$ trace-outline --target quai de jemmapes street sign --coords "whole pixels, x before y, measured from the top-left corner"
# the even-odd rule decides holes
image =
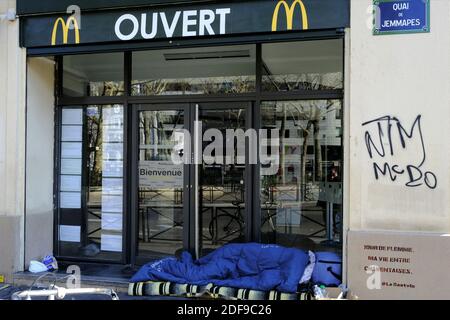
[[[374,27],[373,31],[374,35],[413,33],[425,33],[430,32],[430,0],[374,0]]]

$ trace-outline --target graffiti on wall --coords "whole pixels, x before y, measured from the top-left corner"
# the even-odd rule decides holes
[[[431,189],[435,189],[438,183],[436,174],[426,169],[427,153],[422,127],[422,116],[418,115],[410,126],[404,124],[395,116],[387,115],[362,123],[365,130],[364,137],[368,154],[372,162],[373,173],[376,180],[383,179],[388,179],[392,182],[401,183],[408,187],[416,187],[425,186]]]

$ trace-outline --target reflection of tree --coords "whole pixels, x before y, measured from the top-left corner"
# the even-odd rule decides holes
[[[100,112],[98,107],[89,107],[92,113],[93,114],[87,116],[88,142],[88,152],[90,164],[89,167],[89,186],[101,186],[103,152],[102,148],[103,140],[102,128],[103,124],[103,119],[102,112]]]
[[[173,125],[174,130],[176,127],[183,118],[182,111],[179,111],[177,116],[161,111],[144,111],[140,113],[141,143],[145,145],[143,160],[168,160],[172,151],[165,148],[160,148],[164,143],[168,143],[172,136],[173,131],[165,131],[165,125]],[[148,147],[152,145],[152,149]]]
[[[102,82],[90,82],[89,84],[89,88],[90,96],[118,96],[123,95],[124,91],[124,82],[122,81],[118,82],[112,81],[106,81]]]
[[[175,79],[161,79],[155,80],[133,81],[133,94],[142,95],[160,95],[166,93],[191,94],[218,94],[241,93],[254,91],[255,85],[255,81],[254,77],[240,76],[231,76],[229,77],[217,77],[197,78]]]
[[[88,134],[89,144],[88,149],[89,161],[91,161],[89,167],[90,171],[89,178],[89,182],[91,186],[101,186],[103,155],[103,107],[92,106],[88,108],[92,111],[92,114],[87,116]],[[91,95],[100,96],[115,96],[123,94],[123,82],[105,81],[103,82],[95,82],[90,84]]]
[[[149,111],[147,112],[141,112],[141,128],[143,128],[143,141],[146,147],[145,152],[144,159],[148,160],[152,159],[152,155],[151,150],[147,147],[150,145],[158,145],[162,139],[161,135],[163,132],[157,128],[162,128],[161,121],[166,121],[160,117],[165,117],[159,113],[161,112],[153,112]],[[167,86],[167,82],[163,80],[152,80],[154,81],[149,81],[139,84],[139,88],[143,86],[146,94],[159,95],[165,91]],[[153,141],[151,141],[152,137],[152,130],[157,132],[153,135]]]
[[[89,165],[89,182],[90,186],[101,186],[102,182],[103,158],[103,107],[96,106],[92,106],[88,108],[92,113],[87,115],[88,137],[89,143],[88,148],[88,152],[90,164]],[[123,82],[106,81],[102,82],[94,82],[90,84],[91,95],[98,96],[115,96],[123,94]]]
[[[254,78],[250,77],[242,76],[233,76],[235,77],[212,78],[206,78],[201,81],[201,87],[200,91],[204,94],[216,94],[220,93],[224,94],[239,93],[244,93],[253,91],[255,87],[255,82]]]
[[[329,110],[333,103],[332,101],[327,102],[326,106],[321,105],[321,100],[317,101],[310,101],[309,111],[301,103],[299,106],[295,103],[289,103],[289,106],[296,110],[297,116],[297,120],[294,113],[291,114],[295,123],[300,123],[300,119],[307,124],[304,126],[300,126],[301,134],[303,141],[301,160],[301,178],[299,182],[303,185],[306,184],[306,160],[308,143],[308,139],[312,136],[314,140],[314,165],[315,179],[319,181],[323,180],[322,159],[322,155],[320,143],[320,121],[328,113],[335,109]],[[263,62],[263,67],[266,74],[263,78],[264,90],[272,91],[275,87],[276,91],[315,90],[323,90],[340,88],[342,84],[342,73],[315,74],[313,73],[300,74],[272,75],[267,65]],[[287,114],[286,109],[288,106],[283,102],[282,109],[282,119],[280,129],[280,170],[282,182],[284,185],[286,177],[285,152],[286,154],[285,142]]]
[[[337,73],[317,74],[312,73],[302,74],[285,74],[277,75],[267,74],[263,76],[263,91],[283,91],[306,90],[333,90],[342,88],[342,73],[338,72]]]
[[[252,77],[235,77],[233,82],[231,86],[231,89],[229,93],[241,93],[250,92],[254,90],[255,88],[255,79]]]
[[[308,145],[309,140],[313,137],[314,145],[314,168],[315,174],[314,181],[323,181],[322,158],[322,153],[320,139],[320,123],[322,119],[326,119],[326,115],[337,109],[331,107],[335,104],[332,100],[326,101],[321,100],[313,101],[315,100],[306,102],[282,102],[280,116],[281,120],[280,129],[280,167],[278,171],[281,176],[281,183],[286,184],[286,152],[285,141],[286,137],[287,123],[290,119],[300,131],[300,137],[303,139],[302,144],[302,152],[300,156],[300,177],[297,181],[301,189],[307,183],[306,174],[306,164]]]
[[[167,81],[161,80],[150,80],[152,81],[147,81],[143,83],[139,84],[136,84],[141,88],[143,88],[143,92],[147,95],[159,95],[164,92],[165,92],[168,85]]]

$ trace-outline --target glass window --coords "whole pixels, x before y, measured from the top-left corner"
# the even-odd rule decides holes
[[[304,90],[318,90],[343,89],[343,45],[342,40],[316,40],[314,41],[309,41],[263,44],[262,47],[262,90],[271,92]]]
[[[68,107],[62,108],[61,135],[61,153],[59,183],[60,194],[59,201],[59,255],[67,257],[85,257],[103,260],[120,260],[122,256],[123,182],[123,105],[109,105],[107,106]]]
[[[132,95],[155,95],[212,94],[240,93],[253,92],[255,88],[255,45],[244,45],[242,46],[230,46],[198,48],[143,51],[133,53],[132,84]]]
[[[184,168],[183,164],[175,164],[172,160],[173,150],[184,144],[183,132],[185,120],[184,110],[148,110],[139,112],[139,164],[139,229],[139,255],[149,260],[168,255],[172,255],[183,248],[183,232],[184,228],[183,217],[183,200]],[[184,150],[181,146],[178,152],[182,153]]]
[[[68,55],[63,57],[63,95],[71,97],[92,96],[120,96],[124,94],[124,62],[123,53],[109,53],[105,54]]]
[[[238,131],[244,132],[246,128],[246,110],[242,103],[226,109],[214,109],[200,108],[199,113],[199,119],[203,136],[208,136],[210,131],[215,129],[216,135],[220,133],[223,138],[222,150],[216,149],[212,151],[209,138],[202,141],[203,160],[199,167],[199,187],[200,191],[199,212],[199,218],[201,222],[201,235],[202,254],[208,254],[211,250],[229,243],[245,242],[245,234],[247,213],[245,209],[246,190],[245,181],[246,173],[245,158],[245,141],[238,138]],[[227,146],[230,142],[232,147],[227,151]],[[229,136],[230,133],[237,136]]]
[[[262,241],[268,243],[275,243],[286,246],[312,250],[322,249],[321,245],[331,245],[340,249],[342,230],[342,140],[341,134],[342,122],[336,115],[341,113],[342,106],[340,100],[315,100],[311,101],[282,101],[263,102],[261,106],[262,128],[271,132],[270,138],[277,139],[262,153],[270,155],[273,162],[261,166],[261,185]]]

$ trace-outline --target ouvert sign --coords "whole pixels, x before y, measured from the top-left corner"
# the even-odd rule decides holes
[[[226,18],[231,12],[230,8],[218,8],[214,10],[211,9],[175,11],[172,19],[168,18],[165,12],[152,12],[151,17],[150,29],[148,26],[147,12],[137,16],[132,14],[124,14],[117,19],[114,30],[116,35],[119,39],[124,41],[134,39],[139,33],[141,38],[146,39],[152,39],[156,37],[158,33],[159,26],[162,25],[165,37],[169,38],[173,37],[178,26],[181,25],[181,37],[226,34]],[[130,32],[124,34],[122,31],[122,24],[131,23],[132,27]],[[217,20],[219,21],[218,25],[213,23]]]
[[[89,10],[83,11],[83,6],[79,6],[80,10],[77,15],[69,15],[65,13],[25,15],[21,17],[21,45],[25,47],[41,47],[86,44],[96,44],[140,40],[163,39],[246,34],[345,28],[349,26],[349,0],[261,0],[259,1],[225,2],[194,2],[188,5],[146,6],[136,6],[117,8],[113,10]]]

